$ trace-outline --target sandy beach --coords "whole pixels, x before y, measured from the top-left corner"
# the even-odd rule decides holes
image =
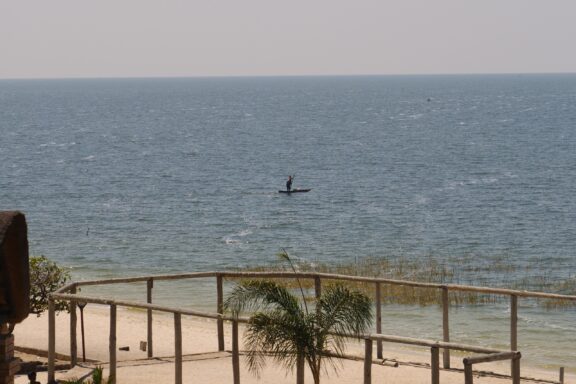
[[[147,359],[147,352],[140,350],[141,341],[146,341],[146,312],[120,308],[118,312],[117,339],[118,383],[169,383],[174,381],[174,334],[172,317],[161,313],[154,313],[154,359]],[[226,352],[218,352],[216,323],[211,320],[186,317],[182,319],[183,353],[183,382],[232,383],[232,365],[230,340],[231,326],[225,323]],[[424,348],[411,349],[394,344],[384,344],[385,365],[376,360],[372,369],[373,383],[430,383],[429,352]],[[109,321],[107,306],[88,305],[84,311],[86,350],[86,360],[102,362],[106,374],[108,355]],[[14,329],[16,347],[47,350],[48,340],[48,326],[47,315],[31,316]],[[324,382],[348,384],[363,382],[363,364],[362,360],[340,359],[338,373],[330,370],[322,376]],[[294,373],[286,373],[279,367],[270,362],[258,378],[248,371],[241,354],[241,383],[295,383]],[[64,355],[69,355],[69,314],[59,313],[56,319],[56,352]],[[441,370],[440,379],[442,383],[461,383],[465,380],[461,370],[463,355],[454,355],[451,362],[453,370]],[[78,378],[86,375],[95,363],[81,363],[71,371],[57,371],[56,379]],[[523,367],[522,376],[558,381],[557,372],[535,371]],[[477,369],[487,372],[507,373],[510,365],[506,362],[481,364]],[[508,383],[511,379],[485,374],[477,374],[474,383]],[[347,354],[362,357],[364,345],[351,341],[347,350]],[[80,320],[78,320],[78,359],[82,362],[82,348],[80,332]],[[26,376],[17,376],[15,383],[28,383]],[[46,383],[46,373],[41,371],[38,376],[39,382]],[[306,382],[313,382],[312,376],[306,371]],[[567,375],[565,383],[572,382],[573,378]],[[394,362],[399,362],[398,367],[392,366]]]

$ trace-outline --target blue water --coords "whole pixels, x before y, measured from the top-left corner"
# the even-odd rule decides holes
[[[510,282],[527,276],[575,279],[576,260],[576,75],[505,75],[499,76],[424,76],[75,80],[0,80],[0,210],[23,210],[27,216],[31,254],[43,254],[71,268],[75,279],[219,269],[267,264],[283,246],[295,257],[310,261],[353,262],[361,257],[398,255],[417,259],[431,255],[440,260],[466,259],[468,263],[487,263],[504,258],[522,273],[506,277]],[[312,188],[311,193],[288,196],[277,193],[290,173],[295,175],[294,187]],[[574,312],[541,316],[545,320],[573,324]],[[574,342],[574,325],[568,325],[570,336]]]

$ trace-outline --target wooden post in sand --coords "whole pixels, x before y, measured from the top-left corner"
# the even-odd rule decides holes
[[[54,300],[50,297],[48,308],[48,330],[49,334],[48,349],[48,382],[53,382],[55,378],[55,342],[56,338],[55,331],[55,305]]]
[[[222,316],[224,311],[223,298],[223,279],[221,275],[217,273],[217,313]],[[225,347],[224,342],[224,323],[222,317],[217,318],[218,345],[218,351],[224,351]]]
[[[380,282],[375,282],[375,302],[376,308],[376,333],[380,335],[382,331],[382,327],[381,298],[381,286]],[[382,360],[383,356],[382,346],[382,341],[378,339],[377,344],[377,358]]]
[[[69,310],[70,308],[70,359],[71,367],[74,367],[77,363],[77,324],[76,301],[70,301]],[[70,294],[76,294],[76,288],[75,286],[70,289]]]
[[[521,380],[520,375],[520,356],[518,356],[512,359],[512,383],[515,384],[520,384]]]
[[[450,342],[449,327],[449,304],[450,306],[449,298],[449,294],[448,287],[444,286],[442,288],[442,295],[443,317],[443,342]],[[450,368],[450,350],[444,347],[443,352],[443,366],[446,370]]]
[[[464,368],[465,380],[465,384],[473,384],[473,378],[472,365],[468,363],[464,362]]]
[[[174,313],[174,323],[175,345],[175,384],[183,384],[182,365],[182,340],[181,317],[181,313]]]
[[[371,377],[372,359],[373,347],[373,343],[372,339],[367,338],[366,340],[365,338],[365,346],[364,369],[364,384],[371,384]]]
[[[147,313],[147,354],[148,358],[153,358],[153,326],[152,328],[153,317],[152,310],[148,308]],[[147,281],[147,303],[152,304],[152,299],[153,279],[149,278]]]
[[[439,348],[437,347],[431,347],[431,380],[432,384],[440,384],[440,379],[439,358]]]
[[[233,375],[233,384],[240,384],[240,374],[239,351],[239,340],[238,321],[233,319],[232,326],[232,353]]]
[[[116,320],[117,308],[115,304],[110,304],[110,324],[109,347],[109,378],[110,376],[109,383],[114,384],[117,382],[116,371],[116,325],[117,321]]]
[[[515,351],[517,350],[517,323],[518,319],[517,315],[518,307],[518,297],[515,295],[511,295],[511,304],[510,306],[511,318],[510,328],[511,346],[510,350]]]
[[[517,313],[518,309],[517,308],[518,298],[515,294],[510,296],[511,301],[510,306],[510,311],[511,315],[510,322],[510,334],[511,342],[510,348],[513,352],[517,350]],[[515,367],[514,365],[514,361],[512,361],[511,366],[511,374],[514,375],[514,371]]]

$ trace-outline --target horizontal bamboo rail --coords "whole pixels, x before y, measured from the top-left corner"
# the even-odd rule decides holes
[[[505,360],[511,360],[517,358],[519,352],[510,351],[510,352],[493,353],[489,355],[472,357],[463,359],[464,364],[474,364],[490,362]]]
[[[117,306],[141,309],[149,309],[155,311],[171,313],[178,313],[182,315],[194,316],[203,318],[216,319],[232,320],[232,317],[227,317],[217,313],[213,313],[190,310],[170,307],[131,301],[106,299],[97,298],[89,296],[85,296],[66,294],[52,294],[51,296],[53,300],[64,300],[78,302],[107,305],[117,305]]]
[[[457,350],[476,353],[486,354],[505,353],[509,353],[509,351],[503,351],[499,349],[481,347],[464,344],[447,342],[429,340],[427,339],[423,339],[377,334],[369,334],[361,336],[361,338],[374,340],[375,341],[380,341],[426,347],[444,348],[452,350]]]
[[[310,272],[214,272],[203,272],[179,274],[144,276],[127,278],[119,278],[76,282],[63,287],[54,293],[63,293],[69,290],[72,285],[79,287],[84,286],[126,283],[144,282],[149,280],[160,281],[215,277],[220,276],[223,278],[288,278],[292,279],[299,278],[314,279],[318,277],[322,279],[398,285],[421,288],[435,288],[439,289],[446,288],[451,291],[464,291],[498,295],[514,295],[519,297],[532,298],[543,298],[576,301],[576,295],[566,295],[531,291],[471,286],[466,285],[427,283],[413,282],[413,281],[378,278],[333,274]]]
[[[224,337],[223,322],[236,320],[223,315],[223,279],[263,278],[286,279],[313,279],[316,298],[321,294],[323,280],[347,281],[374,284],[376,291],[376,329],[379,335],[382,329],[381,318],[381,286],[385,284],[421,288],[438,289],[442,291],[442,320],[443,342],[436,342],[432,345],[415,341],[420,339],[399,338],[393,336],[368,338],[377,342],[377,356],[382,359],[382,341],[403,343],[430,347],[434,360],[439,348],[444,350],[443,361],[444,368],[450,368],[450,350],[455,349],[458,344],[450,343],[449,328],[449,291],[461,291],[497,295],[506,295],[511,297],[510,343],[511,351],[517,351],[517,318],[518,298],[532,298],[576,301],[576,296],[508,289],[449,284],[424,283],[402,280],[310,272],[211,272],[143,276],[74,282],[60,288],[51,295],[52,308],[49,312],[54,311],[53,300],[64,300],[72,302],[71,309],[75,309],[75,303],[80,302],[145,309],[147,313],[147,334],[148,357],[153,357],[152,311],[172,313],[179,317],[183,315],[217,320],[218,340],[218,350],[224,351]],[[200,278],[216,278],[217,294],[216,313],[197,311],[152,304],[152,291],[155,281],[168,281]],[[118,284],[140,283],[145,281],[147,289],[146,303],[79,295],[76,293],[79,287]],[[70,320],[71,341],[70,346],[72,362],[77,362],[76,332],[75,327],[76,319],[74,310]],[[495,354],[504,352],[495,350],[476,348],[476,350],[466,350],[470,352]],[[53,313],[49,315],[49,332],[53,338],[54,328]],[[517,370],[519,376],[519,363],[512,359],[511,370],[513,376]],[[49,337],[49,350],[55,351],[55,340]],[[49,369],[52,365],[52,380],[53,376],[54,362],[49,359]],[[246,322],[247,318],[240,318],[237,322]],[[437,379],[433,377],[432,382],[436,383]],[[466,369],[471,369],[472,363]]]

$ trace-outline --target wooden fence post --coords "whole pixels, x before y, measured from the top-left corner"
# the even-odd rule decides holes
[[[371,384],[371,377],[372,359],[373,347],[373,343],[372,339],[365,339],[365,346],[364,369],[364,384]]]
[[[449,325],[449,308],[450,304],[448,287],[444,286],[442,289],[442,295],[443,317],[443,342],[450,342]],[[443,352],[443,365],[445,369],[450,369],[450,350],[444,347]]]
[[[511,304],[510,308],[511,316],[510,328],[511,346],[512,351],[517,351],[517,333],[518,311],[518,297],[515,295],[511,295]]]
[[[56,338],[55,331],[55,305],[54,301],[51,297],[49,300],[48,313],[49,318],[48,319],[49,342],[48,343],[48,382],[53,382],[55,379],[55,342]]]
[[[148,358],[152,358],[153,356],[153,314],[151,309],[147,309],[147,354]],[[152,304],[152,299],[153,279],[151,278],[147,280],[147,303]]]
[[[520,356],[519,356],[512,359],[512,383],[515,384],[520,384]]]
[[[466,384],[473,384],[473,378],[472,365],[465,362],[464,365],[465,383]]]
[[[439,358],[439,348],[437,347],[431,347],[431,380],[432,384],[440,384],[440,379]]]
[[[322,293],[322,288],[321,279],[319,276],[315,276],[314,278],[315,288],[315,295],[316,299],[319,299]]]
[[[240,384],[240,374],[239,351],[239,340],[238,321],[233,319],[232,326],[232,353],[233,375],[233,380],[234,384]]]
[[[375,291],[376,311],[376,333],[380,335],[382,331],[382,327],[381,298],[381,286],[380,282],[376,282],[375,287],[376,293]],[[382,350],[383,344],[381,340],[377,340],[377,358],[382,360],[383,356],[383,352]]]
[[[511,299],[510,306],[510,349],[513,351],[517,351],[517,338],[518,306],[518,297],[515,295],[511,295],[510,298]],[[511,374],[514,375],[514,360],[511,363]]]
[[[321,310],[320,306],[318,304],[320,298],[322,294],[322,286],[321,279],[319,276],[315,276],[314,280],[315,290],[315,294],[316,302],[315,300],[316,306],[316,312],[317,316],[320,316]]]
[[[74,367],[77,363],[77,324],[76,301],[70,301],[69,307],[70,311],[70,359],[71,367]],[[71,294],[76,294],[76,287],[74,286],[70,291]]]
[[[222,316],[224,311],[223,296],[223,278],[219,273],[217,276],[217,313]],[[217,318],[218,345],[218,351],[224,351],[225,347],[224,342],[224,323],[222,317]]]
[[[175,384],[182,384],[183,380],[182,367],[182,340],[181,317],[181,313],[174,313],[174,323],[175,345]]]
[[[560,384],[564,384],[564,367],[560,367],[559,372],[559,382]]]
[[[114,384],[117,382],[116,367],[116,328],[117,322],[116,320],[117,308],[115,304],[110,304],[110,324],[109,347],[109,366],[110,375],[109,383]]]

